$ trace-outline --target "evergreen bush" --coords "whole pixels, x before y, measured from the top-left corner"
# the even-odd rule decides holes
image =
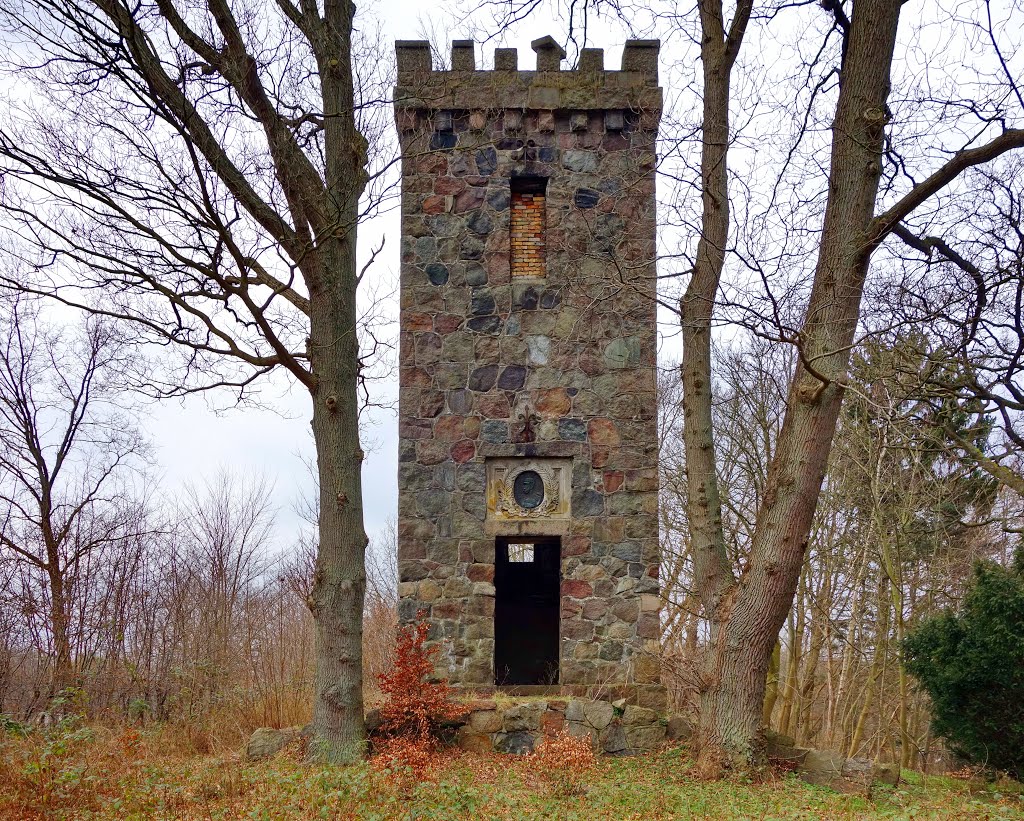
[[[1015,778],[1024,779],[1024,550],[1019,550],[1011,568],[988,562],[978,562],[960,613],[946,612],[923,623],[904,641],[905,666],[929,694],[933,704],[933,732],[946,740],[953,751],[976,764],[1011,773]]]

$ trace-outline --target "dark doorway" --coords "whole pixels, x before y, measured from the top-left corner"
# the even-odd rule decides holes
[[[560,553],[560,539],[556,537],[534,538],[497,538],[495,576],[495,683],[499,685],[546,685],[559,683]]]

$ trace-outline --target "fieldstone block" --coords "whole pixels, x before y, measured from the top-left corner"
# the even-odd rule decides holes
[[[481,437],[483,441],[494,444],[500,444],[508,441],[509,437],[509,428],[507,422],[499,420],[487,420],[481,424]]]
[[[543,734],[549,736],[558,735],[564,728],[565,722],[564,705],[562,710],[550,709],[541,714],[540,721],[540,729]]]
[[[685,741],[690,739],[693,734],[693,727],[690,721],[686,717],[679,715],[674,715],[669,718],[666,726],[666,734],[668,738],[672,740]]]
[[[666,736],[666,727],[658,722],[646,725],[625,727],[625,735],[628,748],[635,753],[649,752],[655,750],[664,743]]]
[[[604,349],[604,361],[607,367],[615,369],[636,367],[640,364],[641,352],[641,342],[637,336],[613,339]]]
[[[551,348],[551,341],[548,337],[540,335],[526,336],[529,359],[532,364],[539,365],[547,365]]]
[[[289,743],[300,737],[303,731],[302,727],[297,726],[283,729],[276,729],[264,727],[255,730],[246,745],[245,755],[248,760],[259,760],[273,757],[278,753]]]
[[[898,784],[899,770],[898,765],[879,763],[866,759],[846,759],[837,753],[806,749],[804,758],[798,765],[802,780],[821,786],[826,786],[837,791],[847,793],[859,793],[865,791],[874,783],[883,783],[894,785]]]
[[[494,315],[489,316],[475,317],[467,321],[467,327],[471,330],[475,332],[494,335],[500,332],[502,324],[501,317]]]
[[[604,497],[597,491],[590,489],[585,489],[573,494],[572,508],[575,515],[585,517],[602,515],[604,508]]]
[[[899,766],[893,763],[873,762],[872,777],[874,782],[888,784],[894,786],[898,785],[901,773]]]
[[[450,275],[448,267],[439,263],[432,263],[427,265],[425,269],[428,279],[432,285],[439,286],[443,285],[447,283]]]
[[[475,236],[468,236],[463,239],[459,248],[459,258],[463,260],[478,260],[482,258],[484,250],[484,244],[481,239]]]
[[[520,365],[509,365],[503,368],[498,379],[498,388],[502,390],[511,391],[517,391],[523,388],[527,374],[527,369]]]
[[[488,710],[484,711],[475,711],[470,714],[468,723],[470,728],[477,733],[494,733],[502,730],[502,716],[495,710]]]
[[[584,723],[597,730],[602,730],[608,726],[614,717],[614,709],[610,702],[597,700],[588,700],[582,702],[583,719]],[[567,711],[567,719],[569,718]]]
[[[485,733],[477,732],[468,727],[462,727],[458,732],[456,738],[456,743],[458,747],[469,752],[483,754],[492,752],[494,748],[490,735]]]
[[[658,723],[660,717],[656,711],[647,708],[626,704],[621,720],[621,723],[625,726],[652,725]]]
[[[568,169],[575,172],[587,173],[596,171],[598,167],[598,158],[595,152],[587,150],[571,150],[563,152],[563,165]]]
[[[626,733],[623,727],[617,723],[609,726],[603,731],[599,735],[602,750],[606,753],[613,755],[620,755],[629,751],[626,737]]]
[[[498,365],[489,365],[474,369],[470,372],[468,384],[469,389],[473,391],[484,392],[491,390],[497,381],[498,369]]]
[[[477,287],[486,285],[488,281],[486,269],[481,264],[474,262],[466,263],[463,279],[465,284],[473,287]]]
[[[498,733],[494,738],[493,746],[495,751],[508,754],[523,755],[533,752],[534,746],[534,738],[531,733],[524,731],[518,731],[509,733]]]
[[[558,429],[559,437],[564,440],[580,442],[586,441],[587,435],[587,427],[583,420],[571,418],[563,418],[558,421]]]
[[[511,201],[511,194],[509,188],[491,187],[487,191],[485,199],[488,206],[498,212],[508,211]]]
[[[507,708],[504,713],[501,727],[507,732],[526,730],[538,730],[540,726],[540,718],[547,706],[545,702],[526,702]]]
[[[494,314],[496,309],[496,305],[494,297],[492,293],[485,289],[478,289],[473,294],[471,300],[471,312],[475,316]]]
[[[804,773],[838,776],[842,774],[845,757],[838,753],[830,751],[809,750],[804,759],[801,769]]]
[[[494,173],[497,167],[498,160],[497,153],[494,147],[489,146],[477,152],[475,157],[478,171],[482,175],[489,176]]]

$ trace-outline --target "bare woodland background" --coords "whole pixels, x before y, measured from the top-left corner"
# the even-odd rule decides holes
[[[0,711],[22,720],[43,717],[56,699],[99,720],[173,723],[199,750],[237,742],[256,725],[284,726],[308,721],[313,691],[313,625],[309,605],[316,505],[309,503],[310,528],[302,534],[275,533],[268,479],[201,472],[181,503],[170,503],[156,481],[138,401],[116,377],[136,370],[136,352],[98,318],[60,331],[29,300],[4,301],[0,325]],[[1024,239],[1020,163],[1010,155],[964,176],[909,216],[879,248],[869,278],[839,425],[794,602],[772,659],[762,719],[800,742],[919,767],[942,762],[941,749],[928,733],[928,705],[901,668],[900,641],[922,619],[958,602],[976,558],[1006,562],[1020,540],[1024,486],[1020,430]],[[758,9],[728,107],[731,111],[729,197],[734,217],[724,258],[713,355],[713,421],[727,550],[737,576],[745,567],[801,345],[800,330],[825,205],[827,136],[845,45],[842,5]],[[998,44],[1013,36],[1014,3],[995,10],[983,3],[946,12],[936,9],[904,26],[893,86],[879,202],[893,202],[947,156],[1021,117],[1024,97]],[[664,303],[674,309],[702,236],[699,156],[701,148],[696,24],[652,7],[603,6],[618,26],[665,39],[668,109],[661,133]],[[700,684],[695,673],[708,649],[708,626],[694,592],[687,520],[679,373],[670,351],[665,357],[660,397],[665,670],[674,711],[693,712]],[[364,634],[364,686],[372,703],[377,674],[387,668],[395,627],[394,533],[371,545]],[[371,142],[387,144],[381,118],[387,81],[378,77],[362,112],[376,111]],[[961,27],[960,52],[942,48],[944,25]],[[387,200],[383,170],[374,180],[374,204]],[[961,60],[987,48],[990,56],[968,71]],[[298,350],[305,331],[297,319],[287,326]],[[582,45],[581,28],[570,29],[570,41]],[[770,25],[785,10],[787,26]]]
[[[281,552],[267,478],[244,478],[221,471],[196,482],[180,505],[168,505],[151,479],[144,439],[125,397],[107,383],[120,355],[95,325],[59,334],[19,307],[0,341],[0,439],[4,444],[2,491],[7,513],[0,564],[0,711],[22,720],[43,717],[55,698],[100,720],[171,723],[199,750],[237,743],[257,725],[288,726],[309,720],[314,657],[308,597],[314,547],[311,530]],[[1021,500],[960,458],[925,419],[892,360],[900,351],[877,345],[859,349],[853,374],[870,404],[853,397],[846,406],[798,595],[773,663],[764,720],[803,742],[892,759],[917,767],[942,763],[941,747],[928,736],[928,705],[901,670],[899,641],[918,620],[956,602],[976,557],[1007,561],[1017,536]],[[733,560],[740,564],[777,429],[789,363],[752,340],[717,352],[717,413]],[[694,710],[693,670],[707,639],[691,594],[680,464],[678,371],[666,367],[661,384],[662,538],[666,592],[664,655],[673,708],[684,713]],[[387,669],[395,628],[394,530],[371,546],[364,646],[367,662],[365,685],[372,703],[377,674]],[[65,612],[69,669],[59,670],[54,613]],[[66,534],[49,555],[47,533]],[[31,504],[49,495],[49,514]]]

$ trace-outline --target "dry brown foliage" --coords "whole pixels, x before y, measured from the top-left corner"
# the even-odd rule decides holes
[[[544,740],[530,758],[529,763],[533,771],[552,786],[556,792],[562,795],[583,795],[587,788],[586,779],[596,768],[598,761],[589,735],[581,736],[574,736],[566,729],[557,735]]]

